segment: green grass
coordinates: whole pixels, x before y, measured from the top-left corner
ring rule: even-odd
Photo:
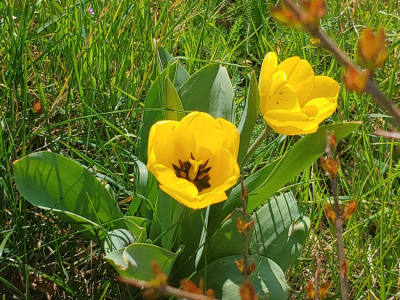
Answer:
[[[120,200],[130,196],[135,189],[135,157],[138,151],[137,133],[140,126],[141,110],[147,91],[157,74],[153,58],[153,39],[161,39],[163,46],[175,56],[179,56],[191,74],[210,61],[219,61],[226,64],[233,83],[240,116],[251,70],[259,71],[263,57],[269,51],[279,51],[280,60],[297,54],[310,62],[317,74],[328,75],[340,81],[343,72],[330,54],[310,42],[309,35],[279,25],[269,17],[268,7],[276,1],[247,0],[227,1],[184,1],[168,15],[169,1],[87,0],[20,1],[2,0],[0,4],[0,206],[0,244],[11,233],[0,258],[0,294],[5,299],[45,299],[45,292],[55,293],[54,299],[141,299],[135,290],[117,282],[112,268],[103,259],[101,249],[83,238],[55,216],[30,205],[19,195],[13,182],[13,162],[30,153],[41,150],[49,150],[74,159],[89,167],[111,185]],[[342,85],[337,113],[325,122],[363,121],[362,127],[339,145],[340,172],[339,193],[343,201],[358,199],[358,212],[347,222],[344,239],[348,263],[352,299],[389,299],[399,292],[400,237],[399,198],[399,143],[375,136],[373,130],[396,128],[370,97],[347,92]],[[290,299],[305,299],[304,287],[315,274],[317,257],[322,259],[322,278],[332,283],[330,299],[337,299],[340,295],[334,230],[327,222],[322,208],[330,195],[328,178],[315,162],[284,188],[295,192],[300,209],[311,218],[312,231],[301,257],[288,271],[287,277],[290,288]],[[400,99],[399,79],[400,7],[397,0],[357,2],[329,1],[322,26],[352,58],[356,58],[356,41],[363,27],[385,27],[390,51],[384,69],[377,72],[376,77],[380,87],[395,103]],[[298,137],[282,137],[275,134],[256,152],[245,171],[249,174],[275,157],[282,156]],[[43,114],[33,113],[33,102],[38,100],[43,104]],[[254,134],[254,139],[265,126],[261,116]],[[95,17],[87,12],[89,5],[94,9]]]

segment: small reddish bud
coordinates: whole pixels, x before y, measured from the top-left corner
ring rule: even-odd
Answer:
[[[344,277],[346,278],[348,273],[348,266],[346,262],[347,261],[344,261],[341,267]]]
[[[320,163],[322,168],[327,174],[332,175],[336,175],[337,173],[337,163],[331,158],[326,159],[323,157],[320,158]]]
[[[33,110],[36,115],[37,113],[37,115],[42,113],[43,111],[42,103],[41,103],[40,99],[35,99],[33,102]]]
[[[351,200],[349,204],[347,206],[344,212],[343,217],[344,220],[348,220],[351,216],[351,215],[355,213],[357,209],[357,201],[355,200]]]
[[[303,29],[303,25],[302,22],[298,19],[297,15],[290,10],[288,9],[284,6],[280,7],[272,7],[270,8],[271,16],[277,21],[282,24],[299,29]]]
[[[254,261],[248,268],[247,273],[247,275],[249,275],[255,270],[257,265],[256,264]]]
[[[330,134],[328,143],[331,149],[332,149],[336,148],[337,142],[336,136],[333,132],[332,134]]]
[[[324,207],[325,213],[326,216],[329,221],[332,225],[335,225],[336,221],[336,214],[333,209],[332,205],[329,203],[325,203]]]
[[[254,287],[248,279],[245,279],[244,284],[243,286],[239,286],[239,290],[240,296],[242,300],[256,300],[257,298]]]
[[[238,231],[240,234],[244,234],[247,223],[247,222],[243,220],[239,217],[237,219],[237,227]]]
[[[239,271],[243,274],[244,274],[244,264],[242,259],[239,260],[239,261],[235,258],[234,260],[237,267]]]
[[[324,17],[325,13],[325,0],[301,0],[302,12],[299,16],[294,12],[283,5],[282,7],[274,7],[270,9],[272,17],[282,24],[297,28],[298,29],[302,29],[305,24],[314,28],[319,28],[319,21]]]
[[[182,288],[182,290],[195,294],[201,295],[202,294],[202,290],[195,285],[191,280],[187,279],[183,279],[179,281]]]
[[[248,223],[247,224],[247,231],[249,231],[254,225],[254,220],[253,220]]]
[[[252,221],[248,223],[245,221],[244,221],[239,217],[238,216],[237,223],[237,228],[239,233],[244,234],[251,229],[254,225],[254,221],[252,219]]]
[[[346,70],[346,73],[343,79],[347,89],[351,91],[355,91],[360,92],[364,91],[365,86],[370,76],[370,71],[368,70],[364,70],[360,72],[353,67],[353,66],[349,65]]]
[[[205,294],[205,296],[209,298],[210,299],[215,299],[215,293],[213,289],[208,289]]]
[[[315,292],[313,283],[312,283],[310,279],[309,281],[305,288],[306,292],[306,298],[309,299],[314,299],[315,295]]]
[[[358,44],[358,58],[361,65],[372,72],[374,72],[377,68],[381,68],[388,54],[388,51],[386,47],[386,37],[383,28],[380,28],[376,37],[371,29],[365,28],[362,32]]]
[[[324,281],[320,287],[319,291],[319,295],[320,299],[325,299],[327,298],[327,294],[331,286],[328,281]]]
[[[166,274],[162,272],[162,271],[160,267],[156,261],[152,261],[152,266],[151,264],[152,271],[155,276],[155,279],[151,282],[157,285],[165,285],[167,284],[167,280],[168,278]]]
[[[303,20],[304,23],[318,27],[319,25],[319,21],[324,17],[325,13],[325,0],[302,0],[301,3],[305,12],[305,20]]]

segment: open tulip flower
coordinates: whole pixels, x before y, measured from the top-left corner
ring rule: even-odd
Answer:
[[[180,121],[167,120],[158,122],[152,126],[149,136],[148,149],[148,159],[147,168],[151,171],[158,181],[161,189],[182,204],[193,209],[200,209],[227,199],[225,191],[236,183],[240,175],[240,171],[237,161],[240,137],[237,129],[233,124],[221,118],[215,119],[207,113],[197,112],[192,112]]]
[[[339,86],[337,82],[331,78],[326,76],[315,76],[312,68],[308,62],[298,57],[292,57],[284,61],[278,65],[277,55],[271,51],[265,57],[262,66],[259,83],[260,95],[260,109],[267,124],[279,134],[289,135],[306,134],[315,132],[322,121],[333,114],[337,107],[337,99],[339,91]]]

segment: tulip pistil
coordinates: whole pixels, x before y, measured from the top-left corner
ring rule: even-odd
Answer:
[[[202,160],[196,160],[192,153],[191,158],[187,161],[184,162],[178,159],[179,167],[174,164],[172,165],[175,171],[176,177],[186,179],[195,185],[199,192],[199,193],[203,190],[210,187],[209,181],[210,179],[208,172],[210,171],[211,167],[206,167],[209,161],[208,158],[204,164]]]

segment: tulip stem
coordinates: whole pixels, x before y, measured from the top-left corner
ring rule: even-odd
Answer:
[[[253,155],[256,150],[261,144],[269,134],[271,131],[272,130],[271,127],[267,126],[266,126],[262,132],[257,138],[255,141],[250,147],[243,161],[243,165],[246,163],[249,158]]]

